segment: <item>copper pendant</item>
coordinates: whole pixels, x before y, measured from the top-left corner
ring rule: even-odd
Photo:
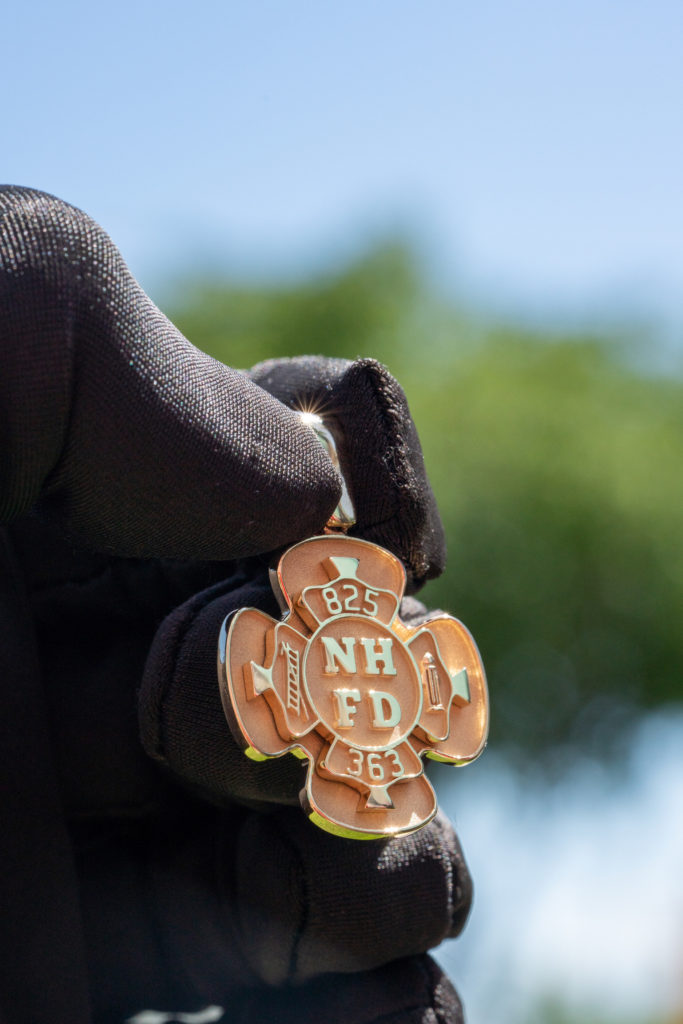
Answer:
[[[254,608],[241,609],[226,620],[219,641],[219,671],[221,699],[233,736],[249,758],[259,760],[291,754],[308,760],[306,784],[299,797],[311,821],[331,833],[354,838],[388,837],[413,832],[429,822],[436,812],[436,796],[424,772],[424,757],[461,766],[477,757],[485,745],[488,723],[488,700],[484,669],[473,638],[463,624],[449,615],[435,615],[416,627],[407,626],[397,615],[406,582],[401,561],[380,546],[339,533],[304,540],[285,551],[273,576],[273,588],[284,613],[281,622]]]

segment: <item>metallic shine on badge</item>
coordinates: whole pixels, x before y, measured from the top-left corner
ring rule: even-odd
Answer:
[[[414,628],[402,622],[398,613],[405,586],[405,571],[397,557],[377,545],[337,532],[299,542],[285,551],[271,576],[274,592],[284,613],[281,622],[254,608],[244,608],[229,617],[220,633],[218,666],[222,703],[233,735],[247,756],[258,761],[289,754],[308,759],[307,781],[299,799],[312,822],[330,832],[350,838],[379,838],[411,833],[429,822],[436,812],[436,796],[424,772],[424,757],[460,766],[476,758],[485,746],[488,724],[488,703],[485,673],[475,642],[464,625],[450,615],[436,614]],[[351,516],[339,508],[335,525]]]

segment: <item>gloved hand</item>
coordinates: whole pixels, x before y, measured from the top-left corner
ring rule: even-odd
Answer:
[[[405,563],[412,590],[443,567],[443,536],[404,397],[388,372],[371,361],[294,360],[257,366],[249,378],[195,351],[144,295],[105,234],[84,214],[51,197],[23,189],[0,189],[0,521],[0,616],[6,639],[0,650],[0,949],[0,1018],[10,1023],[118,1021],[145,1007],[180,1010],[215,1003],[229,1007],[229,1020],[413,1024],[460,1020],[457,996],[425,951],[463,926],[471,896],[469,877],[452,829],[440,818],[415,836],[384,842],[346,841],[315,830],[296,807],[301,768],[292,757],[255,766],[236,750],[221,710],[214,667],[218,625],[229,609],[248,603],[273,610],[265,574],[270,552],[321,531],[339,497],[340,481],[317,441],[287,406],[320,403],[336,418],[344,440],[341,452],[358,514],[357,534],[392,549]]]

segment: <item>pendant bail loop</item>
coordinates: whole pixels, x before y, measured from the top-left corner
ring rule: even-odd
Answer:
[[[326,524],[325,532],[339,532],[346,533],[356,522],[355,508],[351,498],[341,465],[334,435],[324,422],[321,416],[316,413],[304,411],[297,411],[301,422],[311,429],[326,452],[342,481],[342,493],[338,504]]]

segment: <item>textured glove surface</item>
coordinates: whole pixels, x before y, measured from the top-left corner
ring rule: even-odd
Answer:
[[[254,767],[235,749],[221,711],[215,678],[216,625],[230,607],[272,602],[264,579],[269,552],[319,531],[339,498],[339,480],[317,442],[289,410],[299,401],[331,401],[345,438],[342,454],[358,510],[358,534],[387,545],[405,561],[413,588],[443,565],[443,537],[404,397],[388,372],[371,361],[290,360],[255,368],[252,380],[196,351],[143,294],[105,234],[87,216],[49,196],[28,190],[0,189],[0,424],[0,518],[6,522],[0,615],[7,631],[0,696],[0,771],[8,786],[0,795],[3,816],[0,939],[7,956],[0,972],[0,1013],[12,1024],[89,1020],[116,1021],[144,1006],[179,1009],[229,1001],[239,1020],[279,1019],[256,1009],[273,984],[282,985],[282,1014],[319,1021],[325,991],[337,992],[350,1024],[374,1021],[372,1005],[400,1023],[459,1020],[457,1000],[435,967],[417,955],[461,927],[470,904],[470,880],[451,827],[438,821],[414,838],[383,844],[347,843],[316,832],[294,807],[265,814],[236,806],[236,799],[258,806],[295,803],[300,770],[293,758]],[[397,957],[413,957],[404,972],[383,966]],[[411,908],[420,899],[427,908],[418,919]],[[145,752],[138,735],[138,691]],[[317,983],[320,972],[345,972]],[[143,668],[156,634],[142,689]]]
[[[357,524],[350,533],[383,545],[399,557],[407,571],[407,589],[409,593],[443,571],[445,560],[445,540],[435,501],[425,470],[419,439],[400,385],[383,366],[370,358],[353,362],[312,357],[270,361],[256,365],[250,372],[251,378],[288,406],[317,410],[335,430],[339,443],[339,454],[356,508]]]
[[[106,234],[82,212],[41,193],[20,189],[0,189],[0,328],[3,364],[0,379],[0,400],[5,434],[0,455],[0,522],[26,512],[40,499],[52,518],[82,543],[120,555],[161,556],[225,559],[269,549],[300,539],[323,526],[338,498],[340,486],[334,470],[311,435],[290,411],[240,374],[205,355],[189,344],[140,289]]]

